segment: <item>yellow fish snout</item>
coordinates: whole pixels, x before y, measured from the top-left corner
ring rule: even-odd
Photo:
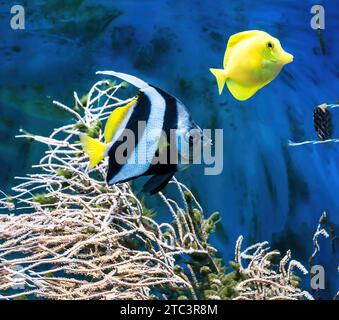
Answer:
[[[292,62],[294,58],[295,57],[291,54],[283,50],[282,54],[280,58],[283,65],[285,65]]]

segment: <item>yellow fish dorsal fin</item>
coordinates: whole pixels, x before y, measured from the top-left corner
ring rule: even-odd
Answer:
[[[247,39],[258,35],[264,33],[263,31],[257,30],[247,30],[249,31],[245,31],[237,33],[231,36],[228,40],[223,63],[224,69],[226,69],[227,63],[231,55],[232,51],[233,48],[242,41]]]
[[[105,129],[104,130],[104,134],[105,142],[108,143],[112,140],[113,137],[120,125],[123,120],[127,114],[130,108],[134,105],[138,98],[139,97],[134,97],[129,103],[124,106],[118,107],[112,111],[106,123]]]

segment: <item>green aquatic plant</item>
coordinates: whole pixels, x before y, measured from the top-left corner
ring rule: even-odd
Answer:
[[[300,288],[300,278],[296,275],[294,270],[297,269],[304,274],[308,273],[302,264],[295,260],[291,260],[291,252],[289,249],[281,260],[276,262],[278,256],[280,256],[280,252],[269,248],[267,242],[257,243],[249,247],[242,251],[241,246],[243,239],[241,235],[236,242],[235,261],[229,261],[227,267],[223,262],[216,252],[211,253],[212,263],[193,255],[191,260],[185,266],[189,271],[190,276],[188,281],[192,282],[192,289],[188,290],[184,288],[177,291],[171,298],[182,300],[194,299],[217,300],[275,300],[294,299],[292,300],[306,299],[313,300],[312,295],[306,291]],[[176,268],[176,273],[182,276],[184,275],[184,268],[180,266]]]
[[[26,138],[43,143],[47,148],[38,165],[34,166],[36,172],[22,178],[22,183],[13,188],[13,194],[0,199],[0,207],[17,211],[21,214],[0,214],[0,293],[3,299],[17,299],[39,297],[50,299],[224,299],[311,299],[308,293],[299,289],[293,270],[294,266],[305,272],[304,268],[293,259],[285,270],[290,254],[283,258],[278,267],[269,260],[277,251],[270,251],[266,243],[259,243],[241,251],[242,236],[237,242],[234,260],[225,265],[218,252],[209,241],[221,218],[220,213],[206,214],[191,190],[174,178],[169,182],[178,190],[174,199],[160,192],[158,196],[165,206],[162,216],[167,215],[167,220],[159,221],[159,209],[147,207],[141,196],[135,194],[129,183],[107,186],[105,180],[107,160],[103,161],[92,170],[88,172],[88,159],[78,142],[78,135],[85,131],[103,137],[102,122],[106,120],[114,108],[128,103],[131,99],[124,100],[116,96],[125,83],[113,84],[106,79],[96,83],[87,94],[86,107],[78,96],[74,95],[77,108],[71,108],[55,100],[55,105],[67,111],[75,118],[74,122],[55,129],[50,136],[45,137],[22,131],[18,137]]]
[[[99,137],[100,132],[101,128],[102,125],[100,120],[97,120],[93,125],[88,128],[86,132],[90,137],[95,139]]]
[[[56,173],[61,176],[62,176],[67,179],[70,179],[72,176],[72,172],[68,170],[63,168],[60,168],[56,170]]]
[[[84,107],[87,105],[88,97],[87,93],[86,95],[83,95],[80,100],[80,105]],[[74,105],[77,106],[77,104]]]
[[[56,198],[48,194],[42,193],[37,193],[32,197],[32,201],[38,203],[42,205],[49,205],[53,204],[57,201]]]

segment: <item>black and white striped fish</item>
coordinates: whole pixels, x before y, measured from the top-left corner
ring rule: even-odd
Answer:
[[[81,133],[80,138],[84,150],[90,157],[90,169],[97,165],[105,156],[109,157],[109,163],[106,180],[109,185],[130,181],[141,176],[152,175],[144,186],[143,191],[153,194],[163,189],[177,171],[181,171],[190,165],[196,157],[200,156],[202,147],[211,143],[203,134],[201,129],[195,124],[182,102],[164,91],[141,80],[131,75],[109,71],[98,72],[96,73],[114,76],[132,84],[139,89],[139,93],[131,102],[124,106],[116,108],[109,117],[105,126],[104,133],[105,143]]]

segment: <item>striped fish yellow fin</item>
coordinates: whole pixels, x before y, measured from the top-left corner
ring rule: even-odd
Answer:
[[[105,142],[109,143],[111,142],[113,137],[117,131],[120,125],[126,116],[129,110],[136,102],[138,98],[139,97],[136,97],[130,101],[127,105],[119,107],[113,110],[108,119],[105,126],[104,133]]]
[[[94,139],[90,137],[86,134],[80,134],[80,141],[83,149],[89,157],[90,159],[89,169],[90,169],[94,168],[97,164],[101,162],[105,156],[104,152],[105,152],[107,145],[103,143],[96,139]]]

